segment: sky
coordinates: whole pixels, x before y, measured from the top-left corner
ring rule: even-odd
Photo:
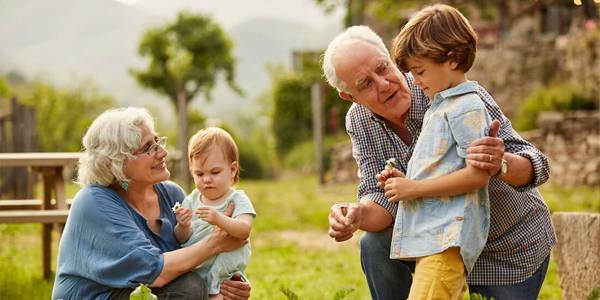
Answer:
[[[261,17],[277,18],[296,21],[318,27],[330,24],[332,19],[342,20],[343,14],[343,10],[339,9],[330,14],[326,14],[322,8],[316,5],[315,0],[171,0],[167,1],[163,0],[112,0],[136,7],[151,13],[159,15],[172,16],[179,10],[185,8],[207,12],[211,13],[215,19],[226,27],[232,27],[249,19]]]

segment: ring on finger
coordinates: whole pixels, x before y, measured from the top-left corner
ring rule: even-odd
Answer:
[[[489,155],[489,162],[492,162],[493,158],[493,157],[490,153]]]

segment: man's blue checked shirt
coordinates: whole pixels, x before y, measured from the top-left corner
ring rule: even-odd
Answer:
[[[547,181],[549,174],[549,165],[546,157],[537,149],[519,136],[493,99],[482,86],[478,86],[477,91],[492,119],[498,119],[502,124],[498,136],[504,140],[506,152],[526,157],[532,162],[534,179],[530,185],[516,188],[494,177],[490,180],[489,189],[491,223],[487,242],[468,279],[469,285],[504,285],[522,282],[533,274],[549,254],[556,240],[548,209],[536,187]],[[358,189],[358,198],[373,201],[386,209],[395,218],[398,205],[387,200],[382,189],[377,186],[375,175],[384,169],[386,159],[396,158],[398,169],[405,173],[422,126],[424,115],[428,108],[428,99],[424,92],[415,85],[411,74],[406,74],[412,100],[406,124],[413,137],[413,141],[408,145],[403,142],[386,123],[383,119],[359,104],[353,104],[346,115],[346,129],[352,140],[353,154],[358,164],[360,181]]]

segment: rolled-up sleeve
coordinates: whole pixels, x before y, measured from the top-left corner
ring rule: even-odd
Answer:
[[[488,92],[482,87],[478,87],[478,93],[483,100],[490,115],[492,120],[497,119],[502,123],[498,135],[504,142],[506,152],[518,155],[526,158],[531,161],[533,168],[533,180],[527,185],[514,188],[519,191],[526,191],[536,187],[544,183],[549,179],[550,167],[547,157],[542,152],[529,142],[525,140],[513,129],[511,121],[507,118]]]

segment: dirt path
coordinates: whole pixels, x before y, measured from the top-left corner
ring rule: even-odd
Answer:
[[[297,244],[300,248],[317,249],[328,250],[330,251],[342,248],[354,247],[359,248],[359,238],[362,234],[361,232],[357,232],[350,240],[339,243],[328,236],[327,232],[314,230],[309,231],[287,230],[282,231],[264,232],[251,238],[253,244],[260,245],[277,240],[282,242],[293,243]]]

